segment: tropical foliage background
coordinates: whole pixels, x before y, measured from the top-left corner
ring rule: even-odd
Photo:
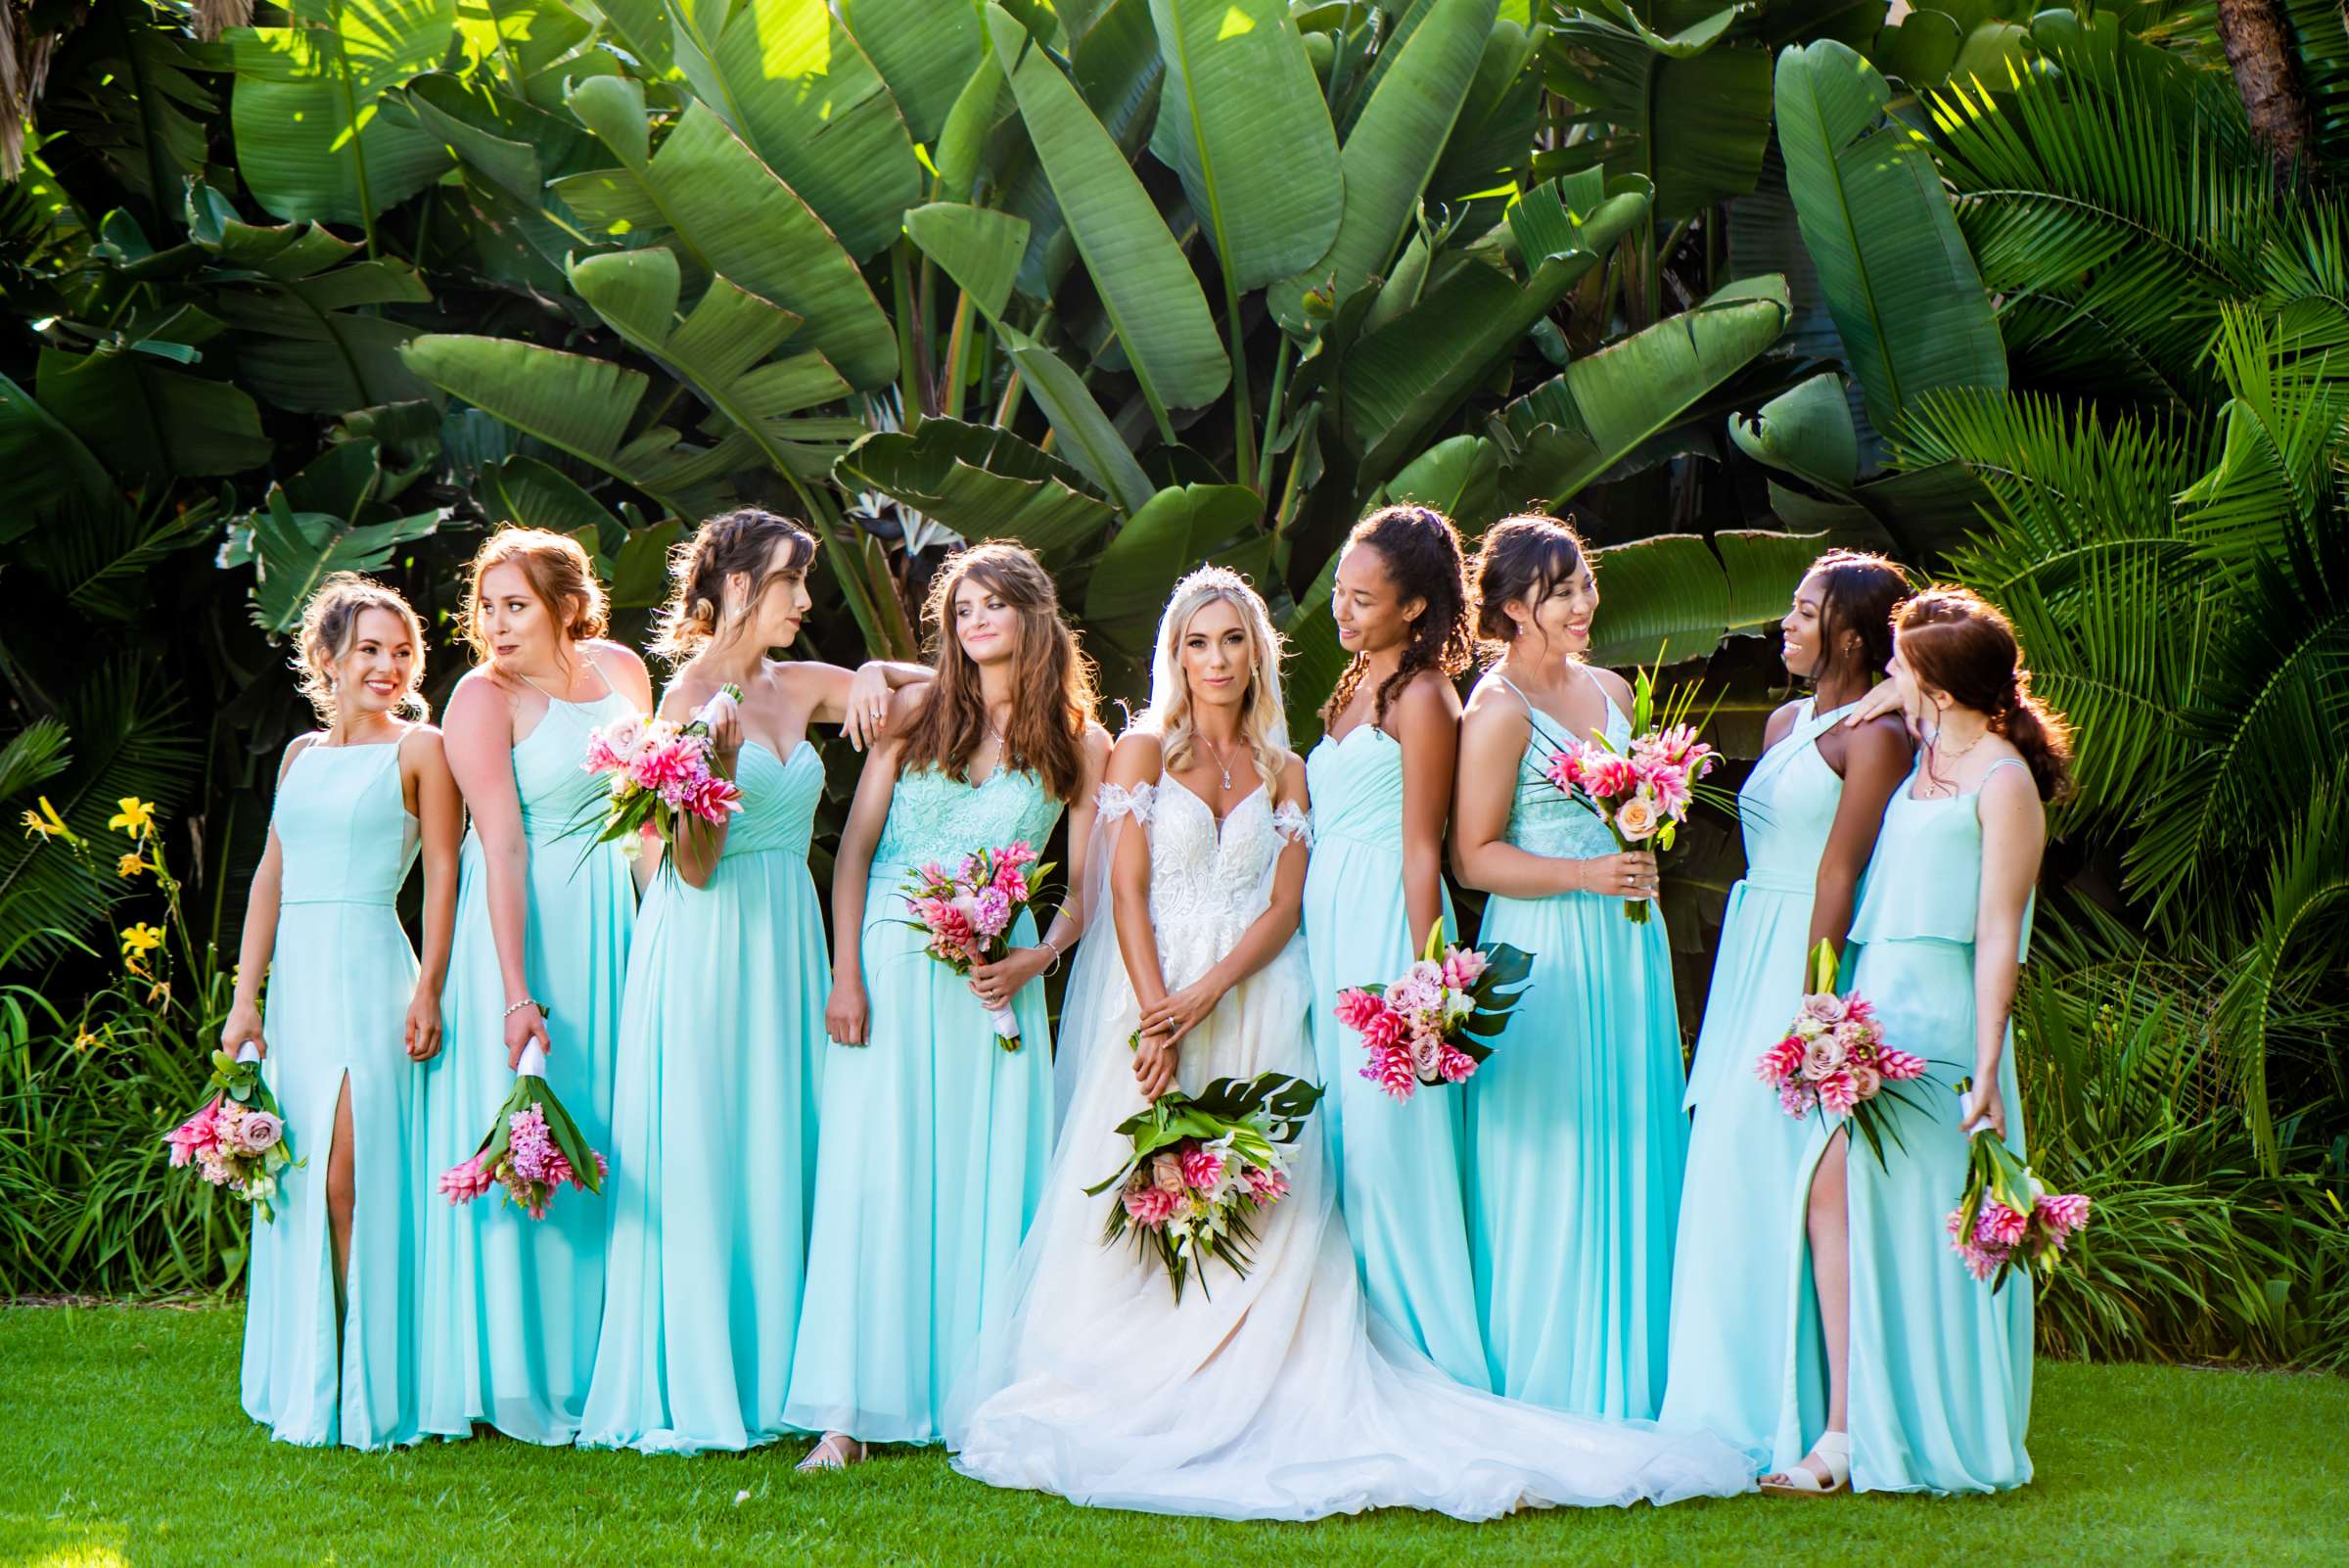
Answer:
[[[956,539],[1020,537],[1051,564],[1114,692],[1132,693],[1165,584],[1202,558],[1233,563],[1263,584],[1293,638],[1300,737],[1339,665],[1325,601],[1338,539],[1366,506],[1413,496],[1477,530],[1516,507],[1575,505],[1604,549],[1600,658],[1702,682],[1728,749],[1749,758],[1780,690],[1769,628],[1822,542],[1864,543],[1981,588],[2016,615],[2045,693],[2080,725],[2083,790],[2059,814],[2019,1017],[2035,1161],[2099,1202],[2095,1236],[2040,1313],[2048,1348],[2092,1356],[2349,1361],[2349,389],[2330,356],[2349,353],[2349,36],[2337,4],[2248,0],[2032,11],[2018,0],[0,0],[0,675],[9,693],[0,803],[28,828],[0,855],[0,1295],[221,1289],[241,1267],[239,1220],[160,1171],[159,1133],[196,1092],[280,746],[308,721],[283,673],[283,635],[324,572],[373,570],[445,626],[460,564],[495,520],[571,530],[598,557],[628,635],[660,597],[665,553],[693,520],[741,500],[809,518],[823,539],[813,653],[911,652],[921,587]],[[1737,845],[1718,824],[1677,857],[1669,908],[1691,1020]]]

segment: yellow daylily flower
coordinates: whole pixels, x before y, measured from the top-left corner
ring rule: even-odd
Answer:
[[[121,931],[120,936],[122,946],[126,955],[143,954],[161,946],[164,935],[161,929],[146,922],[140,922]]]
[[[38,798],[37,808],[23,810],[20,821],[28,836],[36,834],[65,840],[69,843],[79,843],[78,839],[45,796]]]
[[[110,829],[119,828],[137,838],[152,831],[154,826],[154,807],[134,796],[118,798],[119,810],[107,824]]]
[[[72,1048],[77,1051],[86,1051],[97,1047],[103,1043],[100,1037],[92,1034],[84,1027],[77,1034],[72,1043]]]
[[[149,868],[142,856],[135,853],[121,855],[117,864],[117,875],[123,879],[135,878]]]

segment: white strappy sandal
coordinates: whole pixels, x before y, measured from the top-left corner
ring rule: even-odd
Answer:
[[[1850,1490],[1851,1454],[1849,1434],[1845,1432],[1826,1432],[1821,1435],[1809,1456],[1823,1462],[1829,1474],[1824,1484],[1806,1463],[1798,1463],[1781,1473],[1777,1479],[1763,1479],[1758,1486],[1763,1495],[1775,1497],[1819,1498],[1844,1494]]]
[[[841,1470],[862,1461],[866,1456],[864,1445],[843,1433],[827,1433],[794,1468],[802,1474]]]

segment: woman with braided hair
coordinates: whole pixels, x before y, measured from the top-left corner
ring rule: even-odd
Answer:
[[[1452,679],[1467,669],[1474,651],[1461,548],[1451,522],[1430,507],[1398,504],[1378,510],[1357,524],[1342,553],[1333,591],[1333,614],[1350,663],[1320,714],[1325,733],[1307,761],[1315,843],[1306,881],[1303,915],[1315,1000],[1311,1014],[1317,1066],[1327,1091],[1321,1110],[1344,1211],[1370,1306],[1451,1376],[1478,1389],[1490,1386],[1477,1321],[1461,1184],[1462,1096],[1428,1092],[1399,1104],[1361,1075],[1362,1053],[1330,1009],[1341,989],[1390,980],[1408,966],[1439,920],[1454,930],[1442,871],[1461,706]]]

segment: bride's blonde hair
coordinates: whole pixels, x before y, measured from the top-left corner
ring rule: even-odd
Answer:
[[[1240,732],[1260,776],[1268,787],[1277,783],[1286,761],[1286,721],[1280,699],[1279,666],[1288,651],[1263,598],[1239,573],[1212,565],[1195,571],[1177,582],[1161,622],[1152,706],[1142,716],[1141,724],[1159,736],[1164,767],[1172,772],[1187,766],[1195,757],[1196,738],[1187,680],[1181,672],[1180,646],[1193,619],[1210,604],[1219,601],[1232,605],[1250,638],[1249,678],[1240,715]]]

